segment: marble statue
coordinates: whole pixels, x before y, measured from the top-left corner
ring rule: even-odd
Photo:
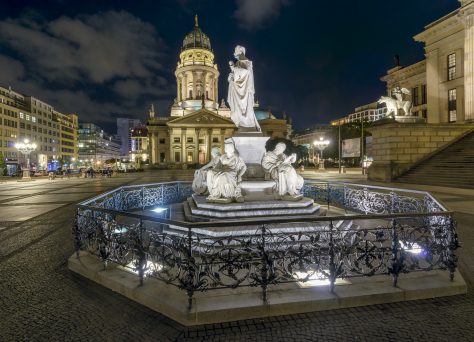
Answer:
[[[192,186],[193,192],[199,195],[204,195],[207,191],[207,175],[208,171],[214,167],[217,163],[221,154],[219,148],[215,147],[211,151],[211,155],[212,159],[209,163],[199,169],[195,171]]]
[[[286,147],[286,143],[278,143],[273,151],[269,151],[265,153],[262,159],[262,166],[265,171],[269,173],[271,178],[276,182],[275,189],[275,194],[277,198],[287,200],[299,200],[303,197],[300,191],[303,186],[304,180],[301,176],[297,174],[295,168],[290,164],[296,162],[296,154],[291,154],[289,157],[284,154]]]
[[[244,161],[239,155],[232,140],[225,141],[224,154],[219,157],[215,165],[207,173],[207,179],[206,179],[209,195],[206,200],[212,203],[229,203],[233,201],[240,202],[244,201],[241,191],[241,187],[242,177],[246,170],[246,166]]]
[[[412,102],[407,100],[403,100],[403,94],[409,95],[411,94],[409,90],[405,88],[401,88],[397,86],[393,89],[391,93],[396,98],[386,96],[382,96],[378,101],[378,104],[385,103],[387,108],[386,116],[391,117],[400,116],[400,109],[404,110],[403,111],[403,115],[408,116],[412,116]]]
[[[254,96],[255,90],[254,86],[253,67],[252,61],[245,56],[245,48],[239,45],[235,47],[234,56],[237,60],[236,62],[230,61],[229,63],[231,71],[228,78],[229,85],[227,103],[228,101],[231,111],[231,118],[232,120],[238,128],[251,129],[249,130],[261,131],[260,126],[256,118],[253,107],[254,107]]]

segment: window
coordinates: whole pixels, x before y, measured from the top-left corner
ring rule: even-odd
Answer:
[[[423,110],[422,111],[422,117],[426,119],[427,117],[427,110],[425,109]]]
[[[179,151],[175,151],[174,158],[175,156],[175,162],[180,162],[180,153]]]
[[[199,139],[198,142],[199,140],[199,144],[204,144],[204,139]]]
[[[413,106],[415,106],[419,105],[419,102],[418,89],[419,88],[415,87],[413,88],[412,89],[412,94]]]
[[[29,121],[30,119],[30,115],[27,114],[26,116],[26,120],[28,120]]]
[[[180,137],[174,137],[174,143],[180,143]]]
[[[32,122],[36,122],[36,117],[34,116],[32,116]]]
[[[448,92],[448,104],[449,122],[456,122],[457,118],[457,108],[456,104],[457,96],[456,89],[450,89]]]
[[[165,154],[164,152],[160,152],[160,163],[164,163],[165,161]]]
[[[159,140],[159,144],[165,144],[165,138],[160,138]]]
[[[212,142],[214,143],[218,143],[219,142],[219,138],[217,137],[213,137]]]
[[[192,90],[189,90],[189,97],[187,98],[192,99],[193,95],[193,94]]]
[[[455,78],[456,70],[456,54],[454,53],[449,55],[448,56],[448,81],[452,80]]]
[[[187,137],[187,143],[193,143],[193,137]]]
[[[192,151],[188,151],[187,156],[187,161],[188,163],[192,163],[193,161],[193,153]]]
[[[22,112],[19,113],[21,119],[24,119],[24,113]]]
[[[426,104],[427,102],[427,90],[426,85],[422,85],[421,88],[421,104]]]

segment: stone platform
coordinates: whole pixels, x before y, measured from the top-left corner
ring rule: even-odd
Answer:
[[[191,215],[198,216],[203,216],[215,218],[249,218],[258,217],[279,216],[310,215],[314,214],[320,209],[320,205],[314,203],[310,198],[304,198],[300,201],[296,202],[286,201],[279,201],[275,200],[262,202],[260,201],[253,201],[241,203],[219,204],[207,203],[205,196],[194,196],[189,198],[183,205],[189,207]]]
[[[329,285],[311,286],[305,283],[291,283],[268,287],[268,300],[265,305],[262,300],[261,289],[257,287],[244,287],[236,289],[221,289],[194,293],[191,311],[188,307],[186,292],[154,278],[146,277],[140,287],[137,275],[130,271],[112,264],[105,271],[101,260],[82,251],[78,260],[75,254],[68,259],[68,266],[70,270],[172,319],[185,326],[190,326],[266,317],[354,307],[463,294],[467,293],[467,286],[459,272],[455,272],[454,281],[449,281],[448,271],[417,272],[400,275],[397,287],[392,287],[390,276],[379,276],[352,278],[347,281],[337,281],[334,293],[330,292]]]

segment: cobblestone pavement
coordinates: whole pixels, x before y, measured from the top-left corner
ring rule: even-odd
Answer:
[[[169,319],[73,273],[67,269],[67,259],[73,252],[71,229],[75,202],[125,183],[137,183],[190,178],[193,173],[181,171],[161,171],[153,173],[124,175],[111,179],[79,179],[0,184],[0,341],[241,341],[474,341],[474,296],[472,292],[474,260],[474,238],[473,225],[474,191],[433,188],[429,189],[450,207],[457,211],[458,229],[463,247],[460,251],[460,269],[469,285],[468,295],[371,306],[255,320],[209,325],[187,329]]]

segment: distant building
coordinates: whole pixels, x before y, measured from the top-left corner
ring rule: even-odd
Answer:
[[[353,113],[350,114],[345,117],[331,121],[331,125],[334,126],[362,120],[372,122],[377,121],[385,117],[387,109],[385,105],[381,105],[375,102],[369,104],[361,106],[355,108]]]
[[[120,144],[114,140],[112,136],[107,134],[98,126],[92,123],[80,123],[79,126],[78,136],[79,156],[79,164],[85,166],[90,166],[99,167],[104,164],[107,160],[114,159],[118,159],[120,156]]]
[[[319,157],[319,150],[314,146],[314,142],[322,138],[325,140],[332,140],[332,129],[331,125],[315,125],[311,127],[297,133],[293,136],[292,140],[295,145],[303,145],[308,148],[309,156],[309,160],[317,162]],[[331,142],[334,143],[334,141]]]
[[[142,124],[140,120],[136,119],[126,118],[117,118],[117,135],[120,141],[120,156],[124,157],[126,156],[128,157],[131,151],[132,147],[132,130],[136,127]]]
[[[158,166],[170,166],[186,164],[204,164],[209,161],[211,148],[218,147],[223,152],[225,139],[231,137],[237,129],[234,123],[230,118],[230,109],[222,98],[219,102],[218,91],[218,81],[219,73],[209,38],[200,28],[196,16],[194,29],[186,35],[184,39],[175,72],[177,87],[176,97],[169,112],[164,116],[158,116],[153,106],[149,108],[147,127],[148,131],[150,160],[151,164]],[[271,111],[262,109],[256,103],[255,111],[264,135],[275,137],[289,137],[291,133],[291,120],[285,118],[277,119]]]
[[[68,167],[77,159],[77,140],[78,118],[76,114],[64,114],[59,112],[51,105],[37,98],[19,93],[9,88],[0,87],[0,151],[6,160],[8,172],[15,172],[18,164],[26,164],[24,157],[19,155],[15,147],[15,143],[27,139],[37,144],[37,149],[30,156],[30,163],[32,167],[40,170],[55,169],[62,164]]]
[[[131,136],[132,142],[131,146],[130,159],[131,162],[135,162],[137,165],[147,163],[149,162],[149,146],[148,129],[143,124],[142,126],[138,126],[133,129]]]

